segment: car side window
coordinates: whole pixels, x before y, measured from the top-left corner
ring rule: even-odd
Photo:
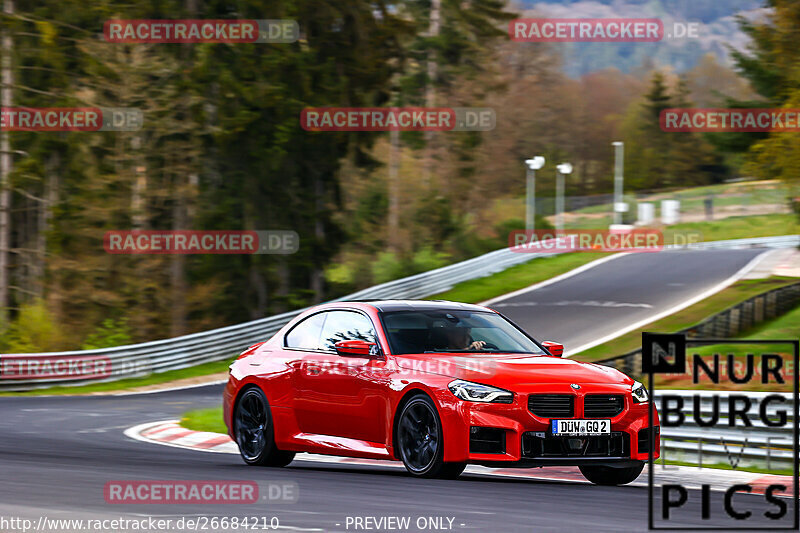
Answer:
[[[314,350],[320,349],[320,336],[327,313],[318,313],[303,320],[293,327],[285,337],[285,346],[291,348]]]
[[[335,351],[334,343],[344,340],[364,340],[370,342],[376,342],[376,335],[371,320],[363,314],[352,311],[332,311],[324,313],[328,315],[323,327],[320,343],[321,349],[329,351]]]

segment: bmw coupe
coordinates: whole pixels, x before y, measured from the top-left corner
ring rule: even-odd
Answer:
[[[389,301],[332,302],[309,309],[291,321],[267,341],[250,346],[230,367],[230,376],[224,394],[224,418],[230,435],[237,443],[243,460],[249,465],[286,466],[299,452],[402,461],[412,476],[457,478],[469,463],[503,468],[576,465],[590,482],[605,485],[621,485],[636,480],[651,452],[657,458],[660,451],[657,412],[652,427],[648,423],[649,396],[645,386],[613,368],[562,358],[563,346],[557,342],[536,340],[498,312],[482,306],[440,301]]]

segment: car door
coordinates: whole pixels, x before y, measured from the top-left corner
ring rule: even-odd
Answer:
[[[303,355],[300,367],[296,373],[296,416],[303,432],[343,437],[374,442],[383,442],[386,394],[382,381],[373,379],[376,371],[386,365],[384,359],[343,357],[336,353],[334,343],[343,340],[364,340],[375,343],[375,329],[368,315],[354,310],[333,310],[320,313],[324,318],[318,348]]]

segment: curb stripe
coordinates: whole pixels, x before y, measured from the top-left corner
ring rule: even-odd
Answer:
[[[214,447],[221,444],[229,443],[233,443],[232,439],[226,435],[225,436],[221,436],[210,439],[203,442],[198,443],[194,445],[195,448],[206,449]]]
[[[179,425],[180,420],[168,420],[142,424],[126,429],[124,434],[133,439],[160,445],[213,453],[239,454],[238,448],[229,435],[189,430]],[[770,484],[782,484],[787,486],[787,491],[773,493],[780,497],[793,497],[793,476],[772,475],[749,472],[690,467],[670,466],[670,470],[675,469],[687,489],[700,490],[702,483],[708,483],[710,478],[732,483],[746,483],[751,485],[753,494],[764,494]],[[465,474],[505,477],[553,482],[584,484],[590,483],[576,470],[571,472],[567,467],[552,467],[552,473],[540,469],[490,468],[477,465],[468,465]],[[333,456],[307,453],[298,455],[294,460],[299,463],[332,463],[344,465],[378,466],[392,468],[403,468],[402,463],[396,461]],[[647,487],[647,470],[645,469],[639,479],[627,485],[637,487]],[[712,487],[712,491],[724,491],[727,487]]]
[[[167,436],[163,437],[159,437],[158,440],[164,442],[169,442],[177,440],[181,438],[192,434],[193,432],[190,430],[183,430],[185,431],[173,433]]]

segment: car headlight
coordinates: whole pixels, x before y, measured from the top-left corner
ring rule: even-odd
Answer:
[[[648,392],[645,386],[641,382],[635,381],[633,382],[631,393],[635,403],[644,403],[649,401],[649,397]]]
[[[509,404],[513,402],[513,393],[503,389],[458,379],[449,383],[448,388],[457,398],[467,401],[487,403],[502,403]]]

